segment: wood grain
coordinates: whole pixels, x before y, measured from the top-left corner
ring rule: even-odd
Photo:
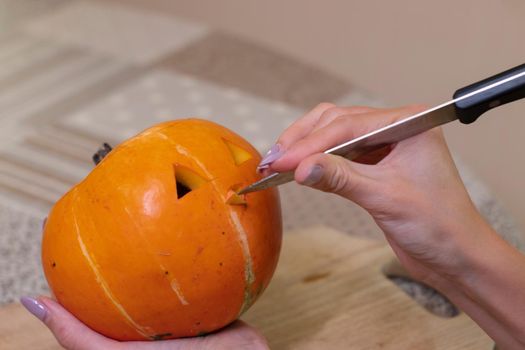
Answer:
[[[243,318],[260,329],[270,342],[272,349],[407,349],[442,350],[491,349],[493,341],[464,313],[454,318],[441,318],[430,313],[414,301],[382,274],[383,265],[391,261],[393,254],[384,242],[356,238],[325,228],[315,228],[286,234],[280,264],[270,286],[263,296]]]
[[[491,349],[492,341],[481,329],[464,314],[450,319],[440,318],[426,311],[383,276],[382,268],[392,257],[391,249],[382,242],[355,238],[326,228],[312,228],[312,229],[286,233],[280,263],[270,286],[263,296],[243,318],[260,329],[268,339],[272,349],[405,349],[446,350]],[[52,350],[60,348],[48,330],[18,304],[12,304],[0,310],[0,350],[36,349]]]

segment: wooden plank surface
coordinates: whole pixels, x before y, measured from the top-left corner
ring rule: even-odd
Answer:
[[[391,261],[393,254],[385,242],[360,239],[325,228],[315,228],[290,233],[286,237],[279,267],[270,286],[263,296],[246,315],[244,319],[261,329],[271,344],[272,349],[347,349],[438,350],[443,349],[480,350],[492,348],[492,340],[465,314],[452,318],[441,318],[426,311],[383,275],[381,267]]]
[[[446,350],[491,349],[492,343],[482,330],[464,314],[447,320],[430,314],[383,276],[381,269],[392,257],[391,249],[383,242],[359,239],[325,228],[314,228],[286,234],[279,266],[269,288],[243,319],[261,329],[269,341],[272,349],[403,349]],[[0,350],[36,349],[59,349],[50,332],[17,303],[0,309]]]

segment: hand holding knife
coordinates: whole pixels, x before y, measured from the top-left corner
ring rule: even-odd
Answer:
[[[470,124],[477,120],[482,114],[491,109],[501,105],[525,98],[525,64],[516,67],[460,89],[455,92],[452,100],[403,119],[399,121],[346,142],[325,151],[324,153],[338,155],[351,160],[369,152],[376,150],[390,144],[395,143],[436,127],[458,119],[465,124]],[[237,193],[244,194],[291,182],[294,178],[294,173],[292,172],[274,173],[242,189]]]

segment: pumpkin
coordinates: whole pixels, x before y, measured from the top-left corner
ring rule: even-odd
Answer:
[[[54,205],[44,226],[42,249],[43,268],[50,287],[59,303],[95,331],[117,340],[153,340],[197,336],[222,328],[236,319],[252,305],[269,283],[276,266],[280,249],[282,228],[278,193],[275,188],[240,196],[235,193],[238,189],[260,179],[255,169],[260,160],[259,154],[249,143],[231,131],[212,122],[195,119],[188,119],[163,123],[146,130],[110,151],[85,179],[73,188]]]

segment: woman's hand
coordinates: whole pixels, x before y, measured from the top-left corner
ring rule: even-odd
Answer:
[[[332,192],[352,200],[369,212],[383,231],[404,266],[417,278],[432,284],[432,278],[439,278],[443,274],[465,273],[464,254],[472,244],[482,238],[479,227],[486,226],[472,203],[460,178],[447,147],[441,129],[435,129],[398,143],[390,149],[385,149],[357,162],[352,162],[337,156],[320,153],[333,146],[394,122],[422,110],[420,105],[394,109],[378,109],[366,107],[339,108],[329,104],[321,104],[288,128],[278,140],[280,154],[269,166],[271,171],[286,171],[295,170],[295,178],[297,182],[328,192]],[[463,235],[452,234],[458,229],[457,225],[465,225],[470,227],[462,227]]]
[[[253,328],[241,321],[237,321],[219,332],[202,337],[157,341],[141,341],[121,342],[110,339],[95,332],[82,323],[56,302],[48,298],[43,297],[36,299],[24,297],[20,301],[31,313],[44,322],[64,348],[70,350],[190,350],[211,349],[215,350],[244,349],[265,350],[269,349],[264,337]]]
[[[448,149],[441,129],[437,128],[408,139],[352,162],[340,157],[321,153],[329,148],[399,120],[422,110],[419,105],[393,109],[379,109],[364,107],[339,108],[331,104],[321,104],[285,130],[276,144],[261,162],[259,169],[267,174],[273,172],[295,171],[295,179],[298,183],[345,197],[367,210],[384,232],[386,238],[404,266],[415,278],[432,286],[446,295],[472,318],[504,349],[525,349],[525,273],[525,257],[499,237],[477,212],[461,180]]]

